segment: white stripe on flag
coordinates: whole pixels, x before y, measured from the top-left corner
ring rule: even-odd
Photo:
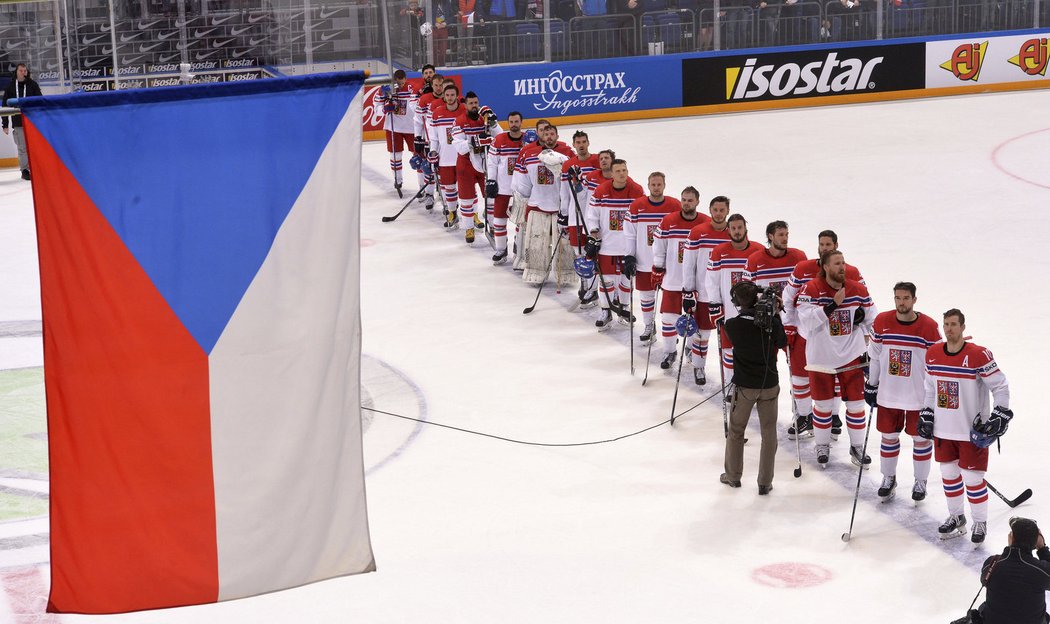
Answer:
[[[361,97],[358,93],[277,235],[269,254],[209,357],[210,372],[220,600],[253,595],[337,576],[375,570],[366,517],[360,418],[359,228],[361,128]]]

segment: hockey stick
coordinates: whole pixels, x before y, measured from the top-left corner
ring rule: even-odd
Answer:
[[[523,310],[523,314],[530,314],[536,307],[541,294],[552,269],[562,238],[559,231],[558,239],[554,245],[554,249],[547,267],[543,280],[537,290],[536,298],[533,304]]]
[[[835,375],[849,371],[868,367],[869,362],[865,361],[863,362],[838,368],[835,368],[818,365],[808,364],[805,366],[805,370],[824,374]]]
[[[687,342],[691,334],[684,337],[681,351],[679,359],[679,365],[674,394],[672,403],[670,423],[673,427],[675,418],[675,410],[679,388],[682,369],[684,361],[684,356],[687,346]]]
[[[382,222],[387,223],[395,221],[411,204],[422,196],[427,188],[425,184],[397,213],[391,216],[385,216],[381,218]]]
[[[586,234],[586,225],[577,194],[570,189],[574,204],[578,220],[582,229],[582,233]],[[607,303],[609,304],[609,309],[618,316],[622,318],[632,319],[632,317],[625,315],[619,302],[614,302],[610,296],[606,296]],[[598,274],[599,286],[605,286],[604,277],[601,270],[600,259],[595,257],[595,266]],[[578,247],[582,253],[582,246],[578,239]],[[572,175],[570,179],[575,178],[578,182],[578,178]],[[601,296],[599,293],[599,302]]]
[[[651,359],[651,352],[653,343],[656,341],[655,331],[655,314],[654,317],[654,324],[653,335],[651,335],[647,351],[645,375],[643,376],[642,386],[646,385]],[[658,295],[662,287],[661,285],[657,285],[656,294]]]
[[[721,388],[723,396],[722,407],[723,414],[724,432],[725,438],[728,439],[728,426],[727,387],[726,383],[723,356],[723,344],[720,324],[716,323],[715,331],[717,332],[718,336],[719,368],[721,383]]]
[[[629,295],[629,312],[631,312],[629,319],[629,339],[628,344],[630,352],[630,372],[633,377],[635,373],[634,354],[634,348],[633,344],[635,319],[633,315],[633,294],[635,284],[633,278],[629,278],[629,284],[630,288]],[[672,408],[672,426],[673,424],[673,406]]]
[[[1014,508],[1025,502],[1032,497],[1033,492],[1030,488],[1023,491],[1022,493],[1012,500],[1007,498],[988,482],[985,479],[985,484],[991,491],[1011,508]]]
[[[848,532],[842,534],[841,538],[843,542],[849,542],[851,538],[852,533],[862,477],[864,469],[864,464],[863,460],[866,455],[866,449],[871,428],[872,419],[877,407],[872,407],[869,411],[864,441],[860,459],[852,513]],[[796,429],[796,440],[798,437],[798,432]]]
[[[794,394],[793,384],[791,390],[793,414],[793,419],[795,428],[796,450],[798,464],[793,473],[795,478],[800,478],[802,474],[802,467],[800,447],[800,434],[798,421],[799,417],[797,403]],[[790,353],[789,349],[785,349],[785,353],[789,371],[789,380],[790,378]]]

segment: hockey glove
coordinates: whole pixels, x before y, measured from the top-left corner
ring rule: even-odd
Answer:
[[[696,301],[694,291],[688,290],[682,290],[682,309],[684,314],[692,314],[694,307],[695,309]]]
[[[664,267],[659,267],[654,265],[651,270],[652,274],[652,284],[654,289],[661,287],[663,278],[664,278],[666,271]]]
[[[633,279],[636,274],[637,262],[634,256],[629,255],[624,257],[622,271],[623,275],[629,279]]]
[[[877,386],[866,383],[864,385],[864,400],[869,406],[875,408],[877,404],[878,386]]]
[[[823,309],[827,317],[830,318],[833,313],[838,307],[837,303],[832,302],[824,306]]]
[[[568,215],[559,213],[557,219],[557,224],[562,230],[566,230],[568,227]]]
[[[413,148],[414,152],[422,158],[426,158],[426,143],[421,136],[416,136],[414,139]]]
[[[593,260],[597,255],[601,245],[601,240],[592,237],[588,237],[584,249],[586,257]]]
[[[710,320],[714,323],[718,323],[723,317],[723,312],[721,304],[709,303],[708,307]]]
[[[995,405],[990,416],[986,422],[981,423],[979,414],[973,421],[973,428],[976,430],[991,436],[999,437],[1006,433],[1010,421],[1013,417],[1013,413],[1010,409]]]
[[[932,408],[926,407],[920,410],[917,426],[917,432],[920,437],[928,440],[933,439],[934,433],[934,412]]]
[[[854,327],[859,326],[863,321],[865,317],[865,313],[863,307],[858,307],[854,313],[853,322]]]
[[[498,194],[498,182],[495,180],[488,180],[486,183],[486,197],[491,199],[495,199]]]

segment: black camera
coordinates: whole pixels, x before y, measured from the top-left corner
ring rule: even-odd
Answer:
[[[754,324],[758,327],[767,331],[771,330],[773,322],[773,318],[777,313],[777,297],[776,290],[771,286],[763,289],[759,295],[754,306]]]

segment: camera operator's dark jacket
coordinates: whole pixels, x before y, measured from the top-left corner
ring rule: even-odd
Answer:
[[[738,387],[752,389],[765,389],[775,387],[779,382],[777,368],[777,350],[785,347],[788,342],[779,313],[773,315],[770,331],[766,331],[754,325],[754,309],[746,308],[741,310],[739,315],[725,322],[726,331],[733,345],[734,374],[733,381]]]
[[[982,569],[982,576],[987,587],[987,600],[982,609],[984,624],[1043,624],[1046,620],[1045,592],[1050,590],[1050,549],[1045,547],[1037,551],[1039,558],[1034,558],[1030,552],[1014,547],[1007,547],[1001,555],[991,557],[986,560]]]
[[[20,96],[27,97],[38,96],[42,95],[39,85],[27,75],[25,81],[17,84],[14,76],[3,92],[2,99],[2,105],[7,106],[9,100]],[[17,128],[22,128],[22,115],[14,115],[10,117],[12,127]],[[2,128],[8,128],[8,117],[4,116],[2,118]]]

